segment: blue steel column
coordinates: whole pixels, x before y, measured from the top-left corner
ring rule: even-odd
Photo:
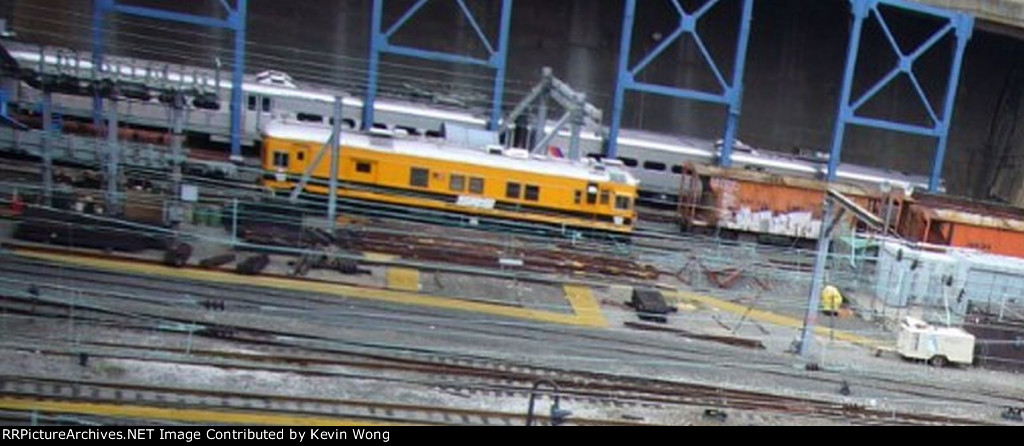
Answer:
[[[621,126],[626,86],[632,77],[629,71],[629,63],[635,19],[636,0],[627,0],[624,12],[622,35],[620,46],[620,53],[618,73],[613,107],[612,122],[610,130],[606,156],[611,159],[616,159],[618,154],[618,140]]]
[[[467,56],[392,44],[389,39],[431,0],[419,0],[385,31],[382,30],[384,0],[374,0],[371,23],[369,75],[363,113],[363,129],[371,129],[374,123],[374,107],[378,91],[379,59],[381,52],[435,61],[482,66],[496,70],[494,94],[491,118],[487,127],[495,131],[500,124],[504,89],[508,46],[513,0],[503,0],[502,8],[501,27],[498,38],[498,49],[494,48],[490,40],[483,32],[477,20],[463,0],[456,0],[456,3],[490,55],[487,59],[476,58]]]
[[[92,56],[93,72],[93,81],[95,81],[100,77],[104,58],[105,47],[106,17],[113,5],[113,0],[94,0],[93,23],[93,52]],[[97,88],[93,95],[93,122],[97,129],[102,129],[104,124],[103,111],[103,100]]]
[[[234,67],[232,81],[231,104],[231,161],[242,162],[241,146],[242,112],[243,91],[242,86],[244,79],[246,29],[247,17],[247,6],[248,0],[237,0],[236,10],[229,12],[229,21],[233,28],[235,36],[234,47]]]
[[[837,179],[846,126],[851,124],[928,137],[937,138],[936,156],[932,169],[929,187],[932,192],[938,192],[941,185],[941,178],[948,138],[965,50],[973,30],[974,20],[972,16],[903,0],[850,0],[855,21],[852,34],[829,166],[828,178],[830,182]],[[851,96],[864,21],[873,15],[882,32],[898,59],[897,65],[854,102]],[[901,74],[907,75],[928,114],[932,124],[925,126],[857,115],[858,110],[868,101],[878,94]],[[940,115],[936,112],[913,67],[920,57],[955,30],[956,46],[946,92],[944,107]],[[946,26],[931,34],[929,39],[917,45],[913,51],[908,52],[899,44],[886,19],[878,8],[882,5],[902,9],[944,20]]]
[[[836,122],[833,144],[829,161],[828,181],[835,181],[837,177],[838,167],[845,135],[846,122],[852,114],[850,103],[853,80],[856,69],[864,21],[868,14],[868,6],[865,0],[852,0],[854,22],[849,44],[848,53],[840,102],[839,115]]]
[[[686,12],[679,0],[670,0],[680,19],[676,28],[634,66],[629,66],[636,13],[637,0],[627,0],[624,13],[622,37],[620,48],[619,70],[613,107],[612,121],[606,154],[607,158],[618,158],[618,140],[621,129],[625,92],[630,89],[646,94],[654,94],[718,104],[727,107],[728,115],[724,131],[722,152],[718,163],[727,168],[732,164],[732,154],[742,108],[743,81],[753,7],[753,0],[742,0],[743,8],[732,76],[728,80],[704,43],[697,25],[712,9],[721,4],[721,0],[707,0],[694,12]],[[672,44],[688,33],[692,36],[704,61],[708,64],[718,83],[721,93],[661,85],[637,81],[637,75],[646,68]]]
[[[502,14],[500,31],[499,36],[499,43],[498,54],[494,55],[491,61],[496,67],[496,71],[494,87],[494,97],[490,122],[487,128],[492,131],[497,131],[503,115],[502,110],[506,73],[506,69],[512,7],[512,0],[502,0]]]
[[[381,32],[381,23],[383,19],[383,0],[374,0],[371,22],[370,51],[370,56],[368,74],[368,85],[363,106],[363,115],[362,130],[370,130],[374,124],[375,116],[375,103],[378,86],[378,73],[381,47],[385,38]]]
[[[733,82],[728,94],[729,106],[725,135],[723,139],[722,153],[719,162],[722,167],[732,167],[732,158],[742,107],[743,85],[746,58],[749,41],[750,27],[752,18],[753,0],[744,1],[739,41],[737,47],[736,61],[734,65]]]
[[[966,45],[970,38],[973,31],[973,17],[960,15],[957,19],[957,47],[950,73],[950,80],[944,106],[942,128],[929,186],[931,193],[939,192],[945,156],[948,142],[948,138],[955,102],[957,89],[959,84]]]

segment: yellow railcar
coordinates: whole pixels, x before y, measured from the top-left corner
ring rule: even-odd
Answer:
[[[615,165],[599,164],[593,161],[575,162],[559,159],[544,159],[528,156],[523,152],[454,147],[442,141],[351,132],[344,132],[342,140],[338,195],[345,198],[496,218],[620,233],[630,233],[636,221],[635,203],[638,182],[632,175]],[[263,168],[266,172],[264,185],[280,191],[291,191],[316,158],[332,130],[324,126],[278,120],[269,123],[264,127]],[[312,171],[312,177],[320,180],[306,185],[306,193],[327,194],[328,188],[324,184],[330,173],[329,152]]]

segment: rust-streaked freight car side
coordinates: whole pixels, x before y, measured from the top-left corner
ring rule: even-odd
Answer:
[[[948,246],[976,249],[994,254],[1024,258],[1024,210],[1004,205],[978,202],[967,199],[919,193],[915,193],[913,199],[905,204],[898,231],[905,238],[912,241]]]
[[[828,189],[832,188],[852,199],[859,205],[884,216],[885,194],[876,187],[824,182],[819,180],[785,176],[741,169],[725,169],[716,167],[688,164],[683,169],[678,212],[682,226],[693,229],[714,228],[744,233],[801,239],[817,239],[822,224],[824,199]],[[891,200],[890,217],[900,216],[901,200]],[[892,193],[903,195],[902,189]]]

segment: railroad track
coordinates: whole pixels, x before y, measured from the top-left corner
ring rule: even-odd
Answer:
[[[304,397],[234,391],[183,389],[163,386],[65,380],[52,378],[35,378],[0,375],[0,396],[34,401],[79,402],[132,406],[168,408],[194,411],[203,410],[234,411],[254,414],[298,416],[290,419],[301,423],[304,416],[339,420],[351,420],[395,424],[506,426],[524,425],[527,417],[526,413],[513,413],[429,406],[379,403],[356,400]],[[645,425],[637,422],[618,420],[591,419],[574,417],[566,424],[579,425]],[[538,413],[537,420],[544,422],[548,417]]]
[[[610,378],[606,375],[593,375],[554,369],[530,367],[497,361],[482,361],[478,358],[465,359],[446,357],[427,359],[420,357],[397,359],[393,356],[379,355],[368,357],[377,363],[360,362],[340,363],[308,356],[317,350],[307,346],[294,350],[291,357],[271,353],[262,358],[244,358],[253,362],[267,361],[272,362],[317,363],[361,367],[371,370],[386,370],[417,374],[417,380],[420,384],[443,389],[448,392],[484,395],[511,394],[521,396],[527,395],[526,385],[539,378],[554,379],[565,386],[567,397],[575,398],[579,401],[598,405],[654,407],[668,405],[681,405],[741,408],[752,410],[771,410],[784,413],[794,411],[837,419],[844,419],[852,414],[870,419],[882,417],[881,413],[861,413],[861,408],[844,406],[833,402],[798,399],[781,400],[773,395],[736,393],[715,387],[659,388],[653,391],[644,384],[622,384],[620,377]],[[250,326],[218,326],[220,330],[230,331],[231,335],[224,340],[248,346],[272,346],[275,334],[264,329],[253,332]],[[912,414],[894,416],[886,412],[883,416],[888,424],[904,417],[908,423],[926,422],[935,423],[965,424],[972,421],[952,418],[922,418]],[[66,317],[67,312],[58,305],[51,312],[51,317],[58,318]],[[83,323],[89,320],[86,308],[79,308],[76,318]],[[600,341],[600,337],[595,335],[576,334],[580,337]],[[112,282],[107,278],[99,282],[108,287]],[[639,351],[623,350],[623,353],[638,355]],[[339,354],[334,350],[323,350],[323,354]],[[613,352],[618,350],[610,345],[604,348]],[[165,305],[176,306],[176,302],[164,302]],[[125,322],[135,318],[128,318],[114,322]],[[298,333],[280,333],[293,337]],[[310,307],[310,311],[317,312],[316,307]],[[259,364],[249,366],[258,370]],[[643,342],[632,342],[639,347]],[[38,271],[21,271],[27,274]],[[111,322],[108,315],[104,321]]]

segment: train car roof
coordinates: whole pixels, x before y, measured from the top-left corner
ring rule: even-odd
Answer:
[[[196,83],[196,78],[208,88],[215,88],[217,84],[212,70],[167,63],[136,59],[109,56],[103,65],[115,65],[121,76],[141,81],[155,75],[162,75],[162,71],[155,67],[177,67],[181,70],[169,70],[167,74],[167,82],[189,86]],[[336,95],[342,95],[345,106],[359,108],[363,107],[363,100],[358,98],[317,85],[311,87],[299,82],[297,87],[259,83],[256,75],[246,73],[242,87],[244,92],[281,98],[288,98],[327,103],[333,103]],[[486,120],[469,113],[410,102],[381,99],[376,102],[375,110],[384,112],[407,113],[440,120],[482,126],[486,124]],[[12,57],[28,68],[35,68],[38,64],[40,55],[38,46],[15,42],[4,41]],[[62,53],[66,58],[73,54],[77,57],[75,69],[90,72],[93,67],[91,53],[66,50]],[[230,90],[233,86],[230,74],[226,72],[221,76],[220,89]],[[56,54],[44,53],[44,64],[49,65],[57,65],[58,59]],[[152,74],[149,67],[154,67]]]
[[[749,182],[777,184],[790,187],[809,190],[824,191],[833,188],[846,195],[861,196],[867,196],[872,195],[872,190],[863,184],[846,182],[830,183],[817,179],[800,177],[786,176],[775,173],[750,170],[741,167],[727,168],[689,163],[686,165],[697,174]]]
[[[483,150],[456,146],[444,142],[388,136],[376,137],[367,133],[347,131],[343,132],[342,145],[362,148],[382,152],[435,159],[500,169],[513,170],[560,177],[566,177],[595,182],[608,182],[612,181],[636,187],[640,182],[627,171],[614,166],[597,166],[590,160],[580,162],[551,158],[538,159],[534,157],[524,158],[491,154]],[[277,120],[265,124],[263,131],[266,136],[274,138],[323,144],[331,137],[332,129],[326,126]]]

